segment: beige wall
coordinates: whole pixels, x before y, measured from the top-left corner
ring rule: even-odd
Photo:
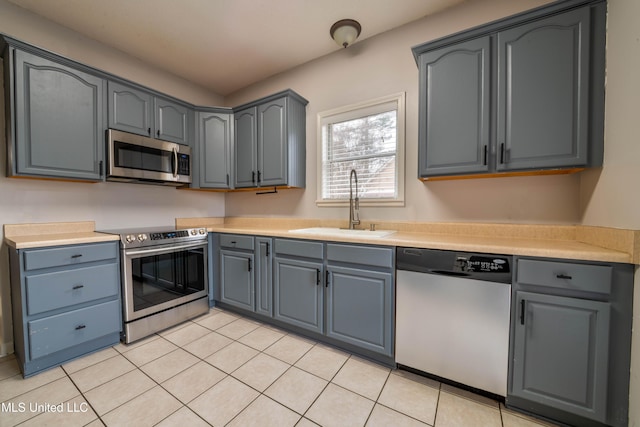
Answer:
[[[251,193],[237,193],[226,195],[226,216],[270,215],[275,216],[293,215],[302,217],[348,219],[347,207],[316,207],[316,119],[319,112],[399,92],[406,92],[406,126],[405,207],[362,207],[359,214],[363,220],[462,221],[537,223],[575,223],[580,221],[579,202],[580,176],[527,177],[436,182],[423,183],[417,179],[418,85],[418,71],[410,48],[418,44],[544,4],[544,0],[511,1],[505,0],[485,0],[464,3],[460,6],[353,45],[347,49],[336,48],[336,52],[274,77],[227,97],[225,101],[230,107],[287,88],[293,89],[309,100],[307,108],[307,189],[261,197],[260,209],[256,209],[256,196]]]
[[[34,222],[79,221],[93,220],[100,229],[135,226],[172,225],[176,217],[224,216],[224,195],[216,193],[177,190],[173,188],[115,183],[101,183],[91,184],[14,179],[6,178],[6,158],[3,89],[0,85],[0,195],[0,224]],[[184,80],[151,67],[128,55],[95,42],[40,18],[5,1],[0,0],[0,32],[81,62],[199,105],[223,105],[222,97],[203,89]],[[12,329],[9,292],[8,257],[6,245],[2,244],[0,251],[0,355],[12,351]],[[0,75],[2,70],[0,59]]]

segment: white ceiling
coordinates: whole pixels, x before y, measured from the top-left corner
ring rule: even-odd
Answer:
[[[8,0],[19,6],[98,41],[127,53],[155,66],[207,88],[220,95],[226,95],[260,80],[340,49],[330,37],[329,29],[336,20],[348,18],[355,19],[362,24],[362,32],[358,41],[371,37],[451,6],[465,0],[21,0]]]

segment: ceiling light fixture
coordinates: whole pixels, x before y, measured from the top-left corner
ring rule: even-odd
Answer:
[[[360,34],[361,30],[361,25],[357,21],[350,19],[344,19],[338,21],[332,25],[330,30],[330,34],[337,44],[345,48],[353,43],[357,38]]]

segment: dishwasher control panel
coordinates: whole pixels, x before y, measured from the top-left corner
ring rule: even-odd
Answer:
[[[456,266],[460,268],[460,271],[498,273],[510,273],[510,260],[505,257],[487,256],[473,255],[471,256],[457,256],[456,261]]]
[[[511,267],[514,257],[507,255],[487,254],[417,248],[410,248],[398,247],[396,254],[396,269],[401,270],[415,271],[433,274],[466,277],[472,279],[485,280],[511,284],[512,276],[512,271]]]

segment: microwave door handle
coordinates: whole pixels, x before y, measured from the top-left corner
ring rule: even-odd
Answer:
[[[175,146],[172,148],[173,152],[173,177],[177,179],[178,175],[178,151],[176,147]]]

